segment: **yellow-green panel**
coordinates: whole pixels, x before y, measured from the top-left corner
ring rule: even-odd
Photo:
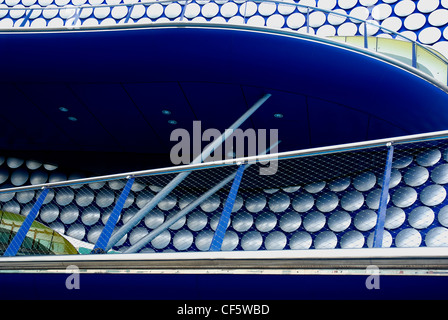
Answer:
[[[440,58],[432,52],[421,47],[417,47],[417,68],[422,71],[430,75],[442,83],[447,84],[447,64]]]
[[[31,255],[34,251],[41,252],[48,254],[78,254],[77,250],[69,241],[52,229],[34,220],[19,250],[19,254],[25,254],[29,251]],[[0,242],[4,248],[5,247],[19,229],[25,219],[25,216],[4,211],[0,211],[0,215],[1,219],[0,224]]]

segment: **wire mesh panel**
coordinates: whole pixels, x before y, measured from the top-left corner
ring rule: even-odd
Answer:
[[[391,191],[391,200],[387,209],[386,226],[390,235],[386,246],[407,247],[417,247],[422,246],[435,247],[448,245],[448,233],[446,215],[448,202],[446,198],[446,185],[448,181],[447,149],[448,143],[445,139],[415,143],[397,145],[393,166],[395,174],[395,187]]]
[[[369,248],[373,247],[388,152],[388,147],[384,144],[376,147],[292,155],[265,163],[245,163],[219,165],[181,171],[131,176],[111,179],[97,179],[92,182],[48,186],[48,193],[17,254],[91,253],[113,212],[118,215],[105,251],[118,253],[179,252],[208,251],[219,222],[237,171],[241,164],[246,166],[234,200],[220,250],[225,251],[289,250]],[[382,247],[433,247],[448,246],[448,205],[445,186],[448,182],[448,142],[445,138],[395,144],[389,184]],[[41,188],[26,188],[20,191],[0,193],[2,214],[0,243],[3,251],[9,246],[42,192]],[[9,166],[5,160],[0,169],[6,172],[3,186],[8,186],[23,166]],[[132,183],[120,210],[116,209],[117,202],[130,178]],[[35,170],[28,172],[28,177],[34,175]]]

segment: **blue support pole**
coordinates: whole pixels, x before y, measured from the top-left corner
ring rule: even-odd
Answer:
[[[417,68],[417,50],[416,43],[414,42],[412,42],[412,67]]]
[[[241,180],[245,169],[245,165],[243,163],[238,169],[236,174],[231,188],[226,201],[216,229],[210,246],[209,251],[220,251],[222,246],[223,241],[227,228],[230,217],[236,198]]]
[[[364,22],[364,48],[368,49],[366,48],[368,48],[368,44],[367,29],[367,24],[368,23]]]
[[[102,231],[91,253],[96,254],[102,253],[106,253],[106,248],[107,246],[113,231],[117,223],[125,202],[128,196],[132,186],[135,179],[133,178],[129,178],[121,194],[116,203],[112,212],[107,221],[105,226]]]
[[[181,16],[180,17],[180,21],[183,21],[187,5],[188,5],[188,0],[185,0],[185,2],[182,8]]]
[[[111,238],[106,248],[106,252],[114,245],[126,234],[133,228],[163,199],[178,185],[192,172],[190,171],[184,171],[180,173],[161,190],[142,208],[122,226],[118,230]],[[217,138],[204,149],[201,154],[194,159],[191,164],[197,164],[202,162],[229,137],[233,134],[234,130],[240,127],[240,125],[246,121],[256,110],[270,98],[271,94],[264,94],[260,99],[235,122],[219,137]]]
[[[3,255],[5,257],[12,257],[16,255],[24,240],[26,236],[42,205],[50,189],[42,189],[42,191],[38,198],[34,204],[31,210],[23,222],[21,226],[13,239],[6,250]]]
[[[374,236],[373,247],[376,248],[382,247],[384,228],[386,213],[387,201],[388,197],[390,180],[394,148],[392,144],[390,144],[388,150],[387,156],[387,160],[384,174],[383,179],[382,187],[378,212],[377,224],[375,230]]]
[[[133,5],[131,6],[130,7],[128,11],[128,13],[125,19],[125,24],[129,22],[134,6]]]
[[[310,25],[309,24],[310,8],[308,7],[307,6],[306,21],[306,31],[307,35],[309,33],[309,29]]]
[[[76,10],[72,24],[72,26],[75,26],[78,21],[80,17],[81,11],[82,13],[83,8],[77,8]]]
[[[29,19],[33,11],[33,9],[30,9],[30,10],[25,17],[20,25],[20,27],[24,27],[26,24],[26,23]]]

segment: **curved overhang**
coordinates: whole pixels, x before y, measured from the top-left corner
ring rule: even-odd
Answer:
[[[333,40],[279,30],[241,26],[167,23],[148,27],[49,31],[0,33],[2,72],[0,91],[3,105],[1,116],[3,134],[0,140],[0,149],[5,153],[20,154],[100,173],[124,171],[169,165],[169,151],[175,143],[169,140],[173,129],[182,128],[192,131],[193,120],[201,120],[202,129],[213,128],[223,131],[266,92],[273,96],[243,125],[243,129],[279,129],[280,151],[284,151],[448,129],[448,88],[427,75],[393,58]],[[169,117],[161,110],[170,110]],[[167,120],[175,120],[177,124],[170,124]],[[74,116],[78,121],[67,120]]]

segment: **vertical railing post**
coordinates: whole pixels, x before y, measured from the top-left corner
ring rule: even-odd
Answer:
[[[310,9],[311,8],[307,7],[306,20],[306,31],[308,35],[309,32],[309,21]]]
[[[132,12],[134,8],[134,4],[133,4],[130,6],[129,7],[128,13],[125,19],[125,23],[124,21],[125,24],[128,23],[131,16]]]
[[[33,11],[33,9],[32,10],[31,8],[25,17],[20,25],[20,27],[24,27],[26,24],[26,23],[29,19]]]
[[[416,43],[414,42],[412,42],[412,67],[417,68],[417,54],[416,50],[417,52]]]
[[[181,14],[180,19],[180,21],[183,21],[187,5],[188,5],[188,0],[185,0],[183,5]]]
[[[384,229],[386,213],[387,201],[389,192],[389,188],[391,173],[393,157],[394,148],[391,142],[388,145],[387,159],[384,173],[379,206],[378,210],[377,223],[374,233],[373,247],[376,248],[382,247]]]
[[[367,22],[364,22],[364,48],[367,49],[368,49],[368,45],[367,30]]]
[[[127,182],[115,205],[113,210],[106,223],[91,253],[106,253],[106,248],[107,246],[113,231],[117,223],[125,202],[128,197],[130,191],[134,181],[134,177],[130,177]]]
[[[72,26],[75,26],[78,21],[79,21],[80,17],[80,15],[83,9],[82,7],[78,7],[76,10],[72,24]]]
[[[235,202],[239,187],[245,168],[245,163],[239,166],[232,185],[230,190],[221,215],[210,246],[209,251],[220,251],[222,246],[223,240],[225,235],[232,210]]]
[[[246,20],[247,10],[247,0],[246,0],[243,5],[245,6],[244,9],[244,14],[243,18],[244,20],[244,24],[247,24],[247,18]]]

